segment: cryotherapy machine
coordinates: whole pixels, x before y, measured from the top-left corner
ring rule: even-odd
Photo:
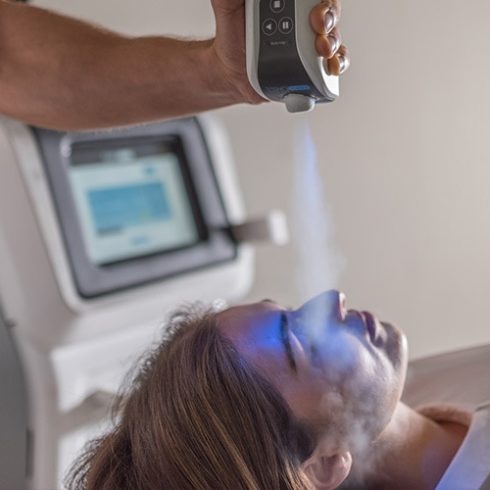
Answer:
[[[128,369],[147,347],[160,336],[160,325],[168,311],[182,301],[238,300],[248,291],[253,275],[253,251],[246,241],[286,241],[284,221],[278,213],[246,223],[225,136],[209,118],[190,118],[132,128],[94,133],[62,133],[29,127],[9,119],[0,120],[0,432],[0,488],[7,490],[52,490],[60,487],[63,474],[86,441],[108,427],[108,409]]]

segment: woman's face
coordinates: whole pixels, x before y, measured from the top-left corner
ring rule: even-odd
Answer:
[[[311,300],[297,310],[285,309],[269,300],[254,304],[234,307],[218,314],[218,325],[223,334],[232,341],[240,353],[246,359],[279,390],[296,416],[312,424],[320,431],[327,431],[332,440],[352,451],[360,450],[375,439],[387,425],[401,396],[406,370],[406,339],[399,329],[389,324],[380,322],[371,313],[345,309],[345,296],[337,291],[330,291]]]

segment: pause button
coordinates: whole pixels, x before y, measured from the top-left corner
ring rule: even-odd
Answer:
[[[284,17],[286,18],[282,18],[279,22],[279,29],[281,33],[285,34],[289,34],[293,29],[293,20],[288,17]]]

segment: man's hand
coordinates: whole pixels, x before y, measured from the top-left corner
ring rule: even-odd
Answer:
[[[179,40],[161,36],[127,37],[87,23],[36,7],[15,2],[0,0],[0,113],[11,116],[31,124],[61,130],[81,130],[125,125],[183,116],[243,102],[257,104],[263,101],[249,83],[246,70],[244,0],[211,0],[216,18],[216,38],[203,41]],[[312,9],[310,20],[313,31],[317,34],[316,48],[320,56],[324,56],[327,71],[337,75],[348,67],[348,58],[336,26],[340,15],[340,0],[325,0]]]
[[[249,84],[246,69],[245,20],[245,0],[211,0],[216,20],[216,35],[212,45],[215,58],[223,71],[226,79],[237,91],[237,100],[254,104],[264,101]],[[325,57],[325,68],[329,74],[339,75],[349,67],[349,60],[346,47],[342,45],[340,33],[337,26],[340,17],[341,9],[339,0],[324,0],[312,9],[310,16],[310,24],[317,35],[316,42],[316,48],[319,55]]]

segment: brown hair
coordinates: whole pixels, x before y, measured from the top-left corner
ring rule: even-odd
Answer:
[[[165,340],[148,356],[122,404],[114,430],[94,443],[75,465],[68,478],[67,488],[81,490],[306,490],[312,489],[299,466],[311,453],[315,444],[313,431],[294,417],[278,391],[238,354],[232,343],[218,332],[215,315],[212,311],[194,307],[177,312],[170,320]]]

